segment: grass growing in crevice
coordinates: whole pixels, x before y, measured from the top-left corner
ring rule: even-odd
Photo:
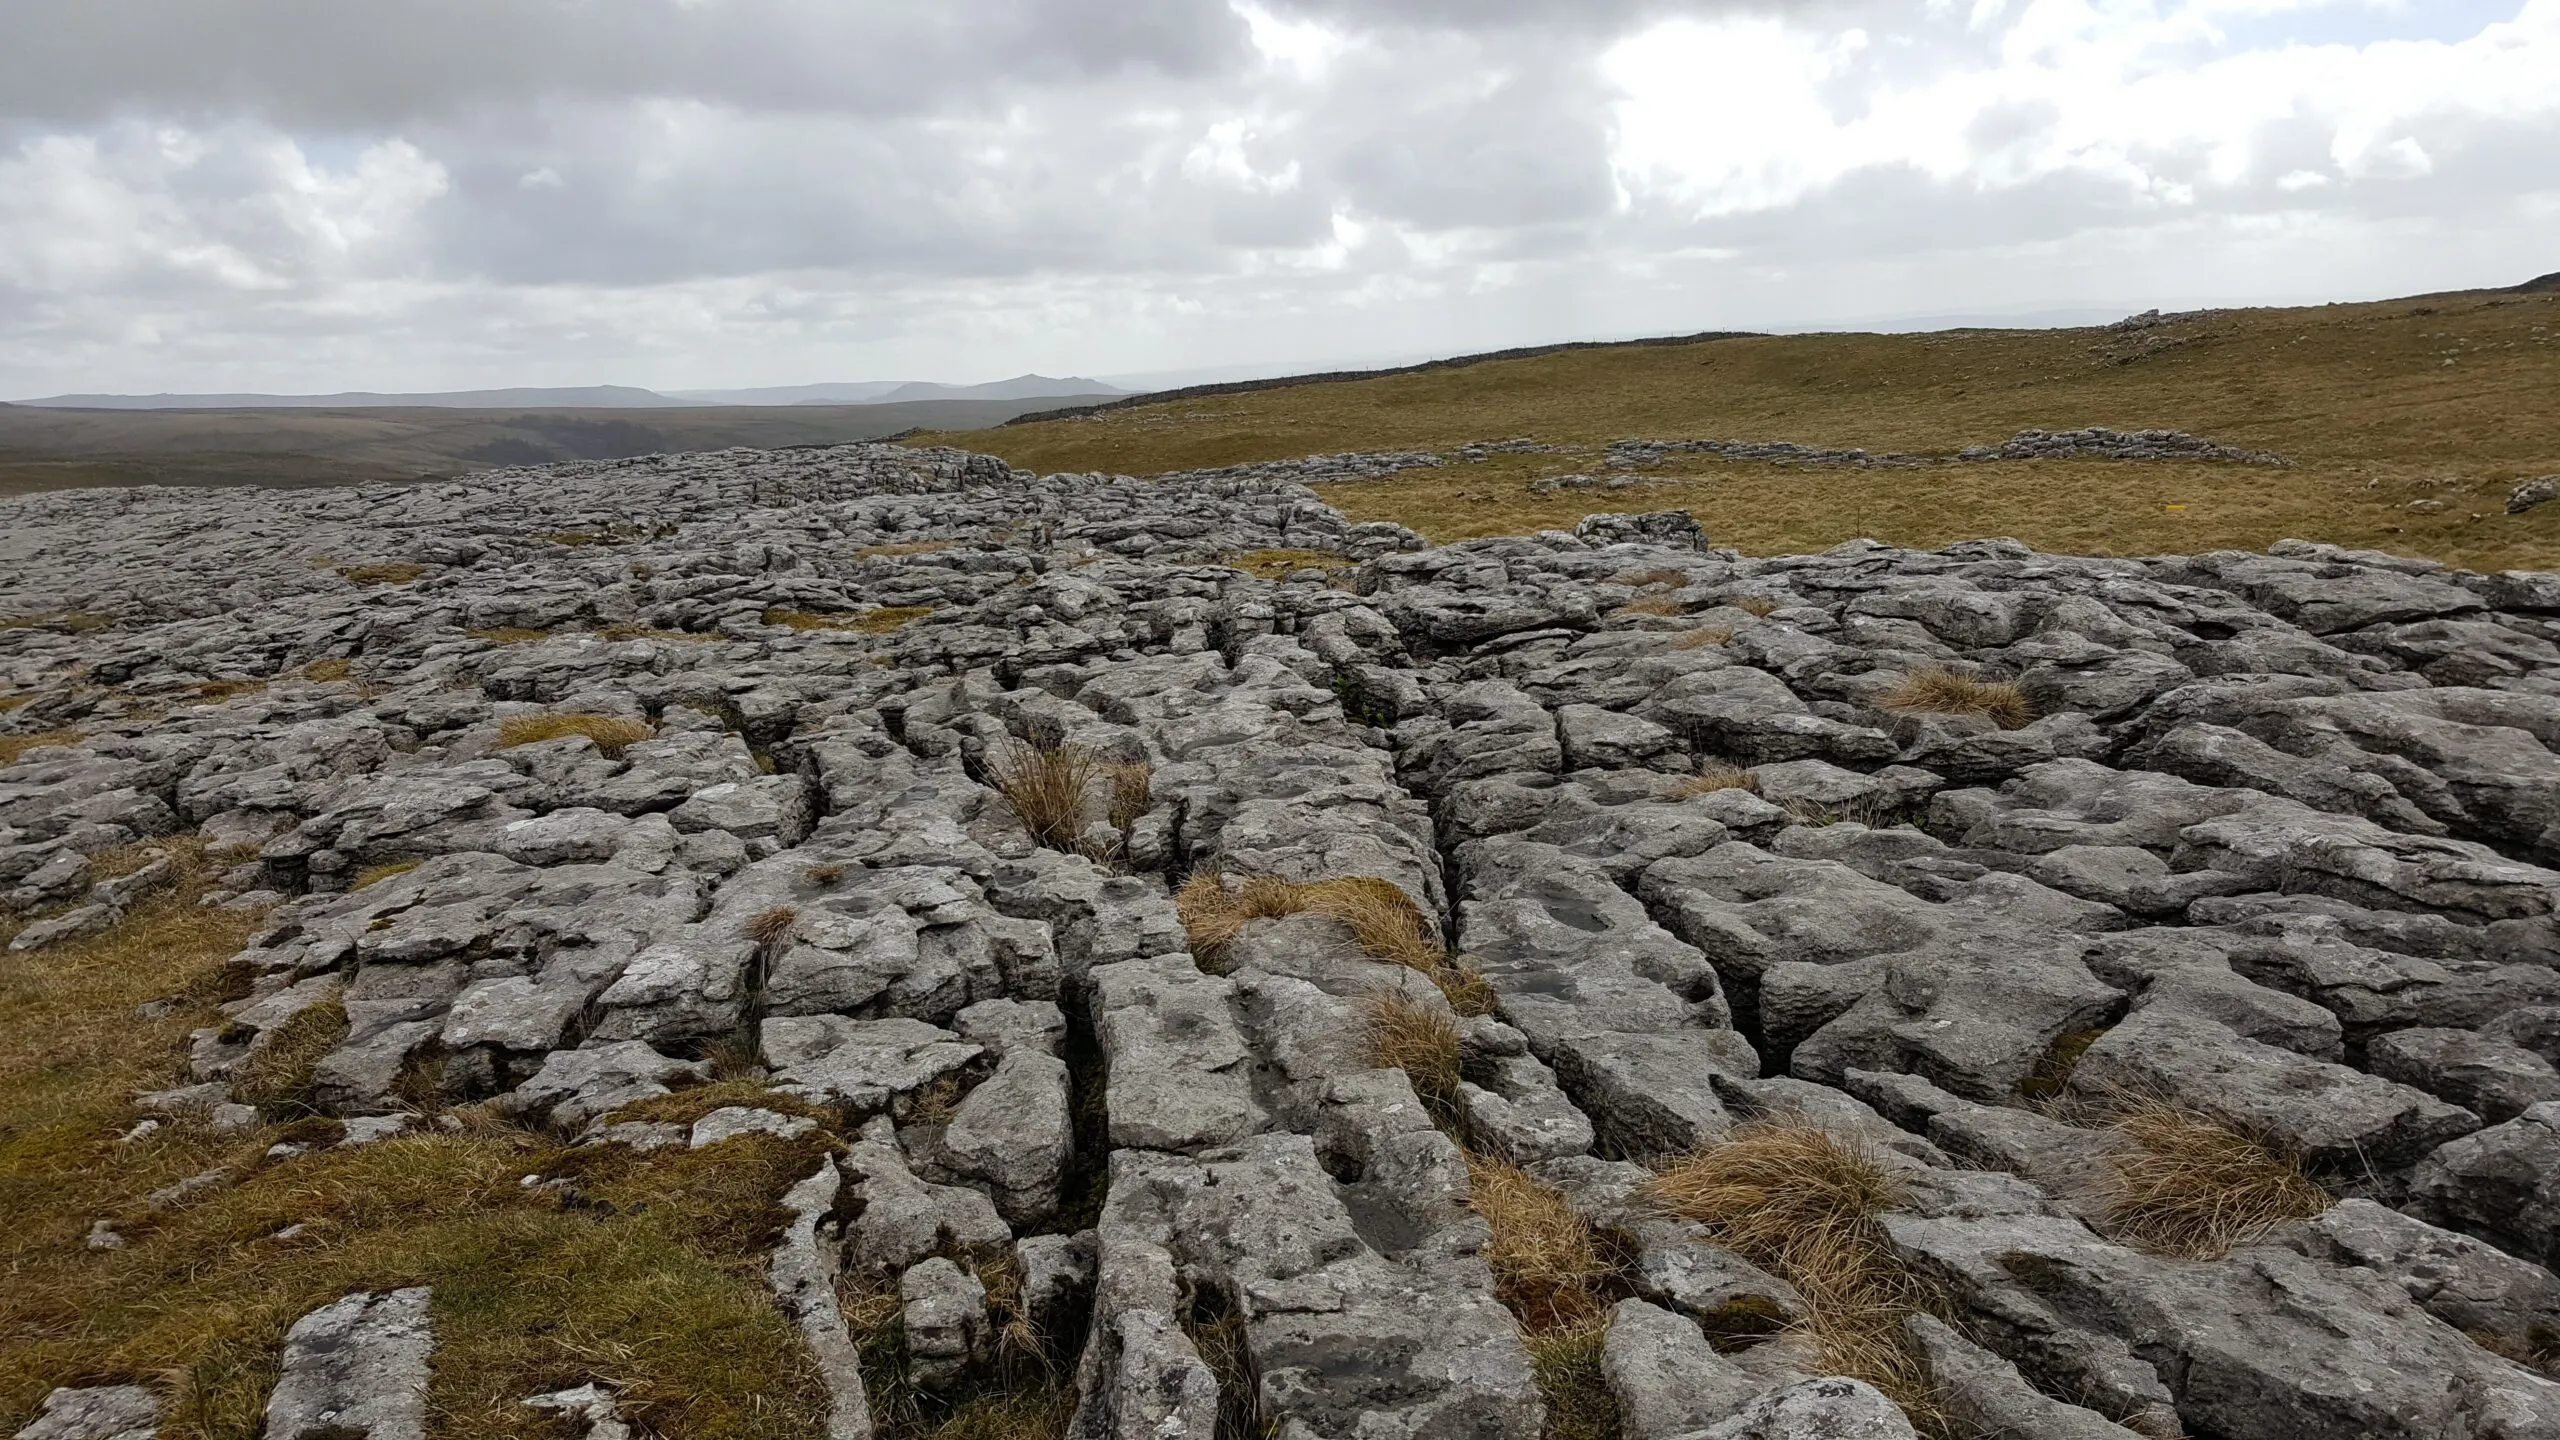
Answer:
[[[268,1110],[309,1110],[314,1073],[320,1061],[343,1042],[349,1032],[349,1018],[342,1002],[332,999],[303,1008],[274,1029],[235,1070],[231,1078],[233,1099]]]
[[[1107,761],[1090,747],[1072,743],[1046,746],[1017,742],[1002,759],[989,764],[989,781],[1037,845],[1049,849],[1078,854],[1086,807],[1093,787],[1108,771]]]
[[[333,567],[340,576],[356,586],[403,585],[413,582],[425,574],[428,567],[414,563],[392,562],[340,565]]]
[[[1698,773],[1675,786],[1669,793],[1673,799],[1686,799],[1727,790],[1739,790],[1756,795],[1760,786],[1756,772],[1723,763],[1710,763],[1702,766]]]
[[[1560,1193],[1506,1161],[1471,1153],[1468,1157],[1471,1208],[1488,1222],[1489,1238],[1482,1255],[1495,1280],[1496,1296],[1514,1316],[1547,1412],[1546,1440],[1608,1440],[1620,1433],[1617,1406],[1599,1366],[1612,1304],[1625,1290],[1600,1238]]]
[[[2039,1104],[2052,1104],[2066,1093],[2071,1078],[2088,1049],[2107,1032],[2104,1028],[2070,1031],[2058,1036],[2020,1084],[2023,1097]]]
[[[359,891],[418,868],[424,862],[416,858],[382,863],[362,869],[350,880],[349,892]]]
[[[1712,1227],[1721,1244],[1792,1283],[1806,1302],[1805,1330],[1832,1372],[1865,1380],[1896,1401],[1925,1433],[1941,1433],[1947,1426],[1925,1366],[1907,1347],[1901,1322],[1931,1299],[1921,1279],[1896,1256],[1876,1220],[1881,1213],[1904,1202],[1903,1186],[1863,1140],[1840,1136],[1799,1121],[1747,1125],[1672,1164],[1647,1185],[1647,1195],[1677,1216]]]
[[[1637,597],[1618,606],[1612,613],[1625,616],[1644,616],[1670,617],[1686,614],[1686,607],[1675,597],[1663,595]]]
[[[1203,1284],[1194,1288],[1180,1319],[1184,1332],[1217,1381],[1219,1394],[1216,1440],[1277,1440],[1279,1421],[1267,1414],[1262,1403],[1259,1371],[1250,1347],[1246,1321],[1225,1293]]]
[[[1313,882],[1289,882],[1270,877],[1247,877],[1230,886],[1222,875],[1207,871],[1192,877],[1175,896],[1178,911],[1195,955],[1205,964],[1218,965],[1226,948],[1249,920],[1305,913],[1323,914],[1346,924],[1364,954],[1416,970],[1435,982],[1460,1016],[1492,1014],[1495,997],[1483,975],[1463,957],[1453,956],[1436,941],[1420,909],[1393,883],[1377,877],[1343,877]]]
[[[1226,556],[1221,563],[1263,580],[1278,581],[1299,570],[1314,569],[1329,572],[1348,570],[1356,567],[1356,563],[1344,557],[1306,549],[1263,549]]]
[[[1045,1335],[1026,1312],[1018,1262],[1010,1249],[974,1251],[945,1244],[937,1252],[969,1272],[987,1293],[986,1321],[994,1342],[994,1359],[949,1394],[928,1394],[909,1384],[901,1291],[896,1277],[846,1274],[837,1283],[839,1306],[860,1358],[876,1440],[1064,1440],[1078,1398],[1069,1380],[1079,1336]]]
[[[783,1190],[813,1167],[826,1138],[747,1137],[708,1153],[575,1149],[471,1111],[454,1112],[464,1126],[340,1151],[309,1121],[217,1135],[198,1117],[180,1116],[143,1141],[116,1143],[135,1120],[132,1095],[184,1082],[188,1032],[221,1021],[216,1005],[238,993],[228,962],[261,923],[258,916],[197,906],[220,872],[199,846],[173,845],[179,883],[137,903],[113,930],[25,955],[0,955],[0,1274],[0,1433],[14,1433],[53,1386],[142,1379],[163,1397],[162,1440],[257,1440],[286,1329],[305,1312],[357,1290],[433,1285],[437,1354],[429,1400],[433,1433],[454,1440],[513,1440],[542,1423],[518,1403],[526,1395],[597,1380],[620,1391],[631,1419],[665,1440],[806,1440],[821,1433],[825,1396],[793,1328],[772,1306],[762,1276]],[[279,1090],[291,1090],[331,1018],[322,1006],[305,1034],[290,1022],[269,1044]],[[181,1179],[219,1170],[226,1181],[163,1211],[143,1197]],[[83,1239],[94,1219],[111,1218],[127,1244],[91,1252]],[[325,1147],[289,1160],[268,1161],[266,1148],[291,1137]],[[568,1179],[568,1187],[524,1187],[527,1173]]]
[[[957,542],[946,540],[875,544],[858,547],[854,553],[858,559],[903,557],[936,553],[954,548]]]
[[[0,769],[15,764],[24,756],[35,749],[59,746],[66,747],[75,745],[87,738],[85,732],[67,729],[10,735],[0,735]]]
[[[2109,1100],[2110,1128],[2131,1143],[2110,1158],[2105,1194],[2107,1227],[2119,1238],[2161,1254],[2212,1260],[2291,1221],[2319,1216],[2336,1203],[2297,1162],[2263,1140],[2216,1119],[2153,1098],[2121,1097]]]
[[[628,746],[649,738],[655,732],[647,722],[632,718],[588,713],[519,715],[501,722],[496,747],[502,749],[584,735],[607,758],[620,759]]]
[[[800,611],[778,606],[762,611],[762,623],[801,632],[820,631],[840,631],[876,635],[890,633],[933,612],[930,606],[882,606],[847,615]]]
[[[1403,1070],[1424,1107],[1443,1131],[1457,1135],[1462,1128],[1459,1102],[1462,1056],[1460,1035],[1449,1011],[1396,990],[1381,988],[1366,996],[1368,1038],[1372,1058],[1379,1067]]]
[[[353,671],[353,662],[345,658],[329,658],[310,662],[302,668],[301,673],[304,679],[317,683],[332,683],[349,679]]]
[[[1925,668],[1911,671],[1878,699],[1878,707],[1893,713],[1979,715],[2003,729],[2019,729],[2031,723],[2037,717],[2025,694],[2014,684],[1981,681],[1941,668]]]

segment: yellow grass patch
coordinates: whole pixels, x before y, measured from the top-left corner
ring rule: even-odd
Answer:
[[[1247,920],[1303,913],[1325,914],[1346,924],[1363,953],[1415,969],[1434,981],[1460,1016],[1492,1014],[1496,998],[1482,974],[1463,957],[1452,956],[1435,941],[1421,911],[1391,882],[1375,877],[1347,877],[1303,883],[1251,876],[1230,887],[1215,873],[1203,872],[1191,878],[1176,895],[1177,908],[1196,957],[1213,966]]]
[[[2138,1099],[2118,1102],[2111,1128],[2133,1144],[2112,1158],[2106,1199],[2108,1224],[2119,1236],[2157,1252],[2202,1259],[2218,1258],[2234,1246],[2262,1236],[2287,1222],[2319,1215],[2336,1203],[2296,1163],[2261,1141],[2219,1121],[2161,1102]]]
[[[1942,668],[1924,668],[1910,672],[1877,700],[1880,707],[1891,712],[1981,715],[2004,729],[2018,729],[2034,721],[2035,712],[2023,692],[2014,684],[1979,681]]]
[[[1723,627],[1703,626],[1675,633],[1668,638],[1668,649],[1685,650],[1725,645],[1734,638],[1734,631]]]
[[[742,934],[757,946],[768,949],[775,947],[790,936],[797,922],[798,912],[795,907],[777,906],[759,912],[748,919],[743,928]]]
[[[1109,824],[1126,834],[1145,815],[1152,801],[1153,768],[1151,762],[1118,762],[1107,766],[1105,775],[1110,787]]]
[[[383,585],[402,585],[415,581],[427,572],[427,566],[402,562],[337,565],[333,568],[341,577],[360,587]]]
[[[1647,1193],[1671,1212],[1714,1228],[1720,1243],[1791,1282],[1807,1302],[1806,1330],[1833,1371],[1873,1383],[1926,1426],[1938,1414],[1926,1370],[1904,1345],[1901,1322],[1927,1298],[1920,1280],[1895,1256],[1875,1217],[1903,1202],[1903,1186],[1866,1143],[1798,1122],[1752,1124],[1680,1160],[1647,1185]]]
[[[1333,571],[1355,568],[1355,562],[1344,557],[1311,550],[1282,548],[1257,550],[1226,556],[1222,563],[1264,580],[1277,581],[1303,568]]]
[[[113,616],[89,612],[56,612],[36,615],[0,615],[0,631],[35,628],[50,629],[72,634],[85,634],[114,624]]]
[[[349,679],[353,671],[353,661],[342,658],[331,658],[310,662],[301,671],[304,679],[319,683],[332,683]]]
[[[931,613],[931,607],[921,606],[877,607],[851,615],[827,614],[772,607],[762,613],[762,623],[800,631],[844,631],[867,634],[884,634],[894,631]]]
[[[0,767],[13,765],[23,756],[33,750],[46,747],[75,745],[86,738],[85,732],[68,729],[8,735],[0,735]]]
[[[263,692],[271,682],[261,679],[239,679],[235,680],[209,680],[195,687],[194,700],[200,703],[214,704],[243,696]]]
[[[2045,550],[2133,555],[2262,548],[2288,536],[2416,554],[2479,570],[2560,567],[2560,505],[2506,516],[2502,499],[2517,480],[2559,472],[2560,295],[2479,292],[2350,305],[2205,312],[2132,333],[2095,329],[1803,335],[1586,350],[1413,374],[1133,406],[1081,417],[916,440],[964,444],[1033,470],[1146,474],[1352,450],[1452,450],[1488,435],[1521,435],[1577,453],[1494,457],[1317,488],[1354,519],[1404,522],[1436,541],[1570,527],[1586,512],[1630,501],[1530,489],[1543,476],[1594,469],[1600,447],[1619,438],[1774,440],[1942,456],[2031,428],[2164,427],[2292,458],[2290,468],[2178,462],[2004,461],[1910,469],[1824,469],[1681,455],[1650,471],[1642,509],[1691,509],[1717,541],[1752,554],[1812,553],[1861,535],[1908,547],[2009,535]]]
[[[1710,763],[1702,766],[1698,774],[1682,781],[1668,793],[1675,799],[1691,798],[1726,790],[1739,790],[1756,794],[1760,785],[1756,772],[1723,763]]]
[[[644,720],[590,713],[520,715],[501,722],[496,746],[503,749],[575,736],[588,737],[607,758],[620,759],[627,747],[650,737],[654,732]]]

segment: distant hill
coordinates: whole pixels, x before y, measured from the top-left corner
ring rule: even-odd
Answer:
[[[29,407],[71,409],[152,410],[325,409],[382,408],[525,409],[661,408],[683,406],[686,402],[640,388],[610,385],[589,387],[525,388],[406,394],[349,392],[327,395],[222,394],[164,394],[144,395],[72,394],[16,402]]]
[[[662,392],[673,398],[691,403],[746,406],[783,406],[807,404],[869,404],[910,382],[874,381],[719,390],[673,390]]]
[[[1054,378],[1032,374],[1001,381],[969,386],[957,386],[919,382],[899,386],[879,398],[886,403],[933,400],[1007,400],[1082,397],[1116,397],[1130,393],[1099,381],[1080,377]]]
[[[2518,293],[2546,293],[2560,290],[2560,271],[2538,277],[2515,288]]]
[[[918,427],[959,431],[992,425],[1049,402],[1034,400],[957,400],[841,405],[566,408],[559,409],[412,407],[178,409],[128,410],[0,406],[0,495],[96,485],[344,484],[452,475],[490,467],[746,446],[765,449],[879,439]]]

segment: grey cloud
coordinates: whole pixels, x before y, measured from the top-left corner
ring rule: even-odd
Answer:
[[[1147,74],[1194,77],[1232,70],[1248,53],[1243,24],[1225,5],[1194,0],[702,0],[114,0],[15,0],[0,9],[0,112],[80,121],[116,113],[256,115],[299,126],[364,127],[546,97],[686,97],[767,109],[827,109],[866,114],[902,114],[1003,104],[1004,86]]]

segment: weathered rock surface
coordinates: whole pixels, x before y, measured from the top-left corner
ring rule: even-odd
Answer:
[[[2331,545],[2139,560],[2044,555],[2007,541],[1757,559],[1714,548],[1686,514],[1593,516],[1573,530],[1433,547],[1399,526],[1351,524],[1302,482],[1385,475],[1439,456],[1335,456],[1171,477],[1032,476],[960,451],[861,447],[642,458],[357,490],[76,491],[7,500],[0,614],[103,613],[112,624],[0,629],[0,733],[62,732],[0,771],[0,905],[29,964],[166,893],[176,862],[124,849],[197,835],[225,866],[214,903],[268,911],[229,1003],[154,1112],[254,1121],[231,1087],[272,1044],[327,1022],[312,1095],[366,1139],[427,1103],[484,1101],[584,1141],[733,1153],[807,1137],[810,1109],[853,1140],[791,1192],[772,1284],[829,1386],[833,1440],[870,1435],[861,1361],[834,1295],[839,1279],[898,1301],[909,1384],[956,1395],[994,1374],[1002,1256],[1080,1393],[1077,1437],[1209,1438],[1252,1411],[1294,1440],[1527,1439],[1545,1420],[1527,1351],[1496,1290],[1458,1141],[1525,1166],[1607,1234],[1619,1271],[1604,1374],[1631,1437],[1910,1435],[1877,1391],[1803,1368],[1804,1293],[1643,1199],[1644,1166],[1761,1122],[1813,1123],[1867,1144],[1907,1182],[1884,1232],[1948,1304],[1906,1337],[1959,1423],[1987,1436],[2560,1436],[2560,1278],[2560,706],[2560,578],[2478,575]],[[2292,1153],[2343,1203],[2207,1261],[2118,1244],[2106,1196],[2131,1141],[2102,1123],[2127,1096],[2169,1101]],[[352,1296],[296,1324],[269,1412],[274,1436],[417,1434],[429,1371],[424,1291]],[[1414,917],[1396,945],[1329,915],[1264,916],[1195,955],[1174,895],[1206,875],[1383,882]],[[1427,1098],[1370,1043],[1382,992],[1456,1034],[1457,1076]],[[149,1434],[149,1391],[62,1391],[26,1434]],[[1902,678],[1935,668],[2014,688],[2024,715],[1894,710]],[[1045,750],[1090,782],[1035,836],[993,784]],[[2023,434],[1998,453],[2237,459],[2182,436]],[[625,1107],[744,1072],[793,1097],[675,1124]],[[1493,1014],[1364,947],[1449,949]],[[1327,556],[1268,581],[1224,561],[1270,549]],[[361,585],[332,567],[351,556],[418,567],[414,579]],[[1615,449],[1634,468],[1682,447]]]

